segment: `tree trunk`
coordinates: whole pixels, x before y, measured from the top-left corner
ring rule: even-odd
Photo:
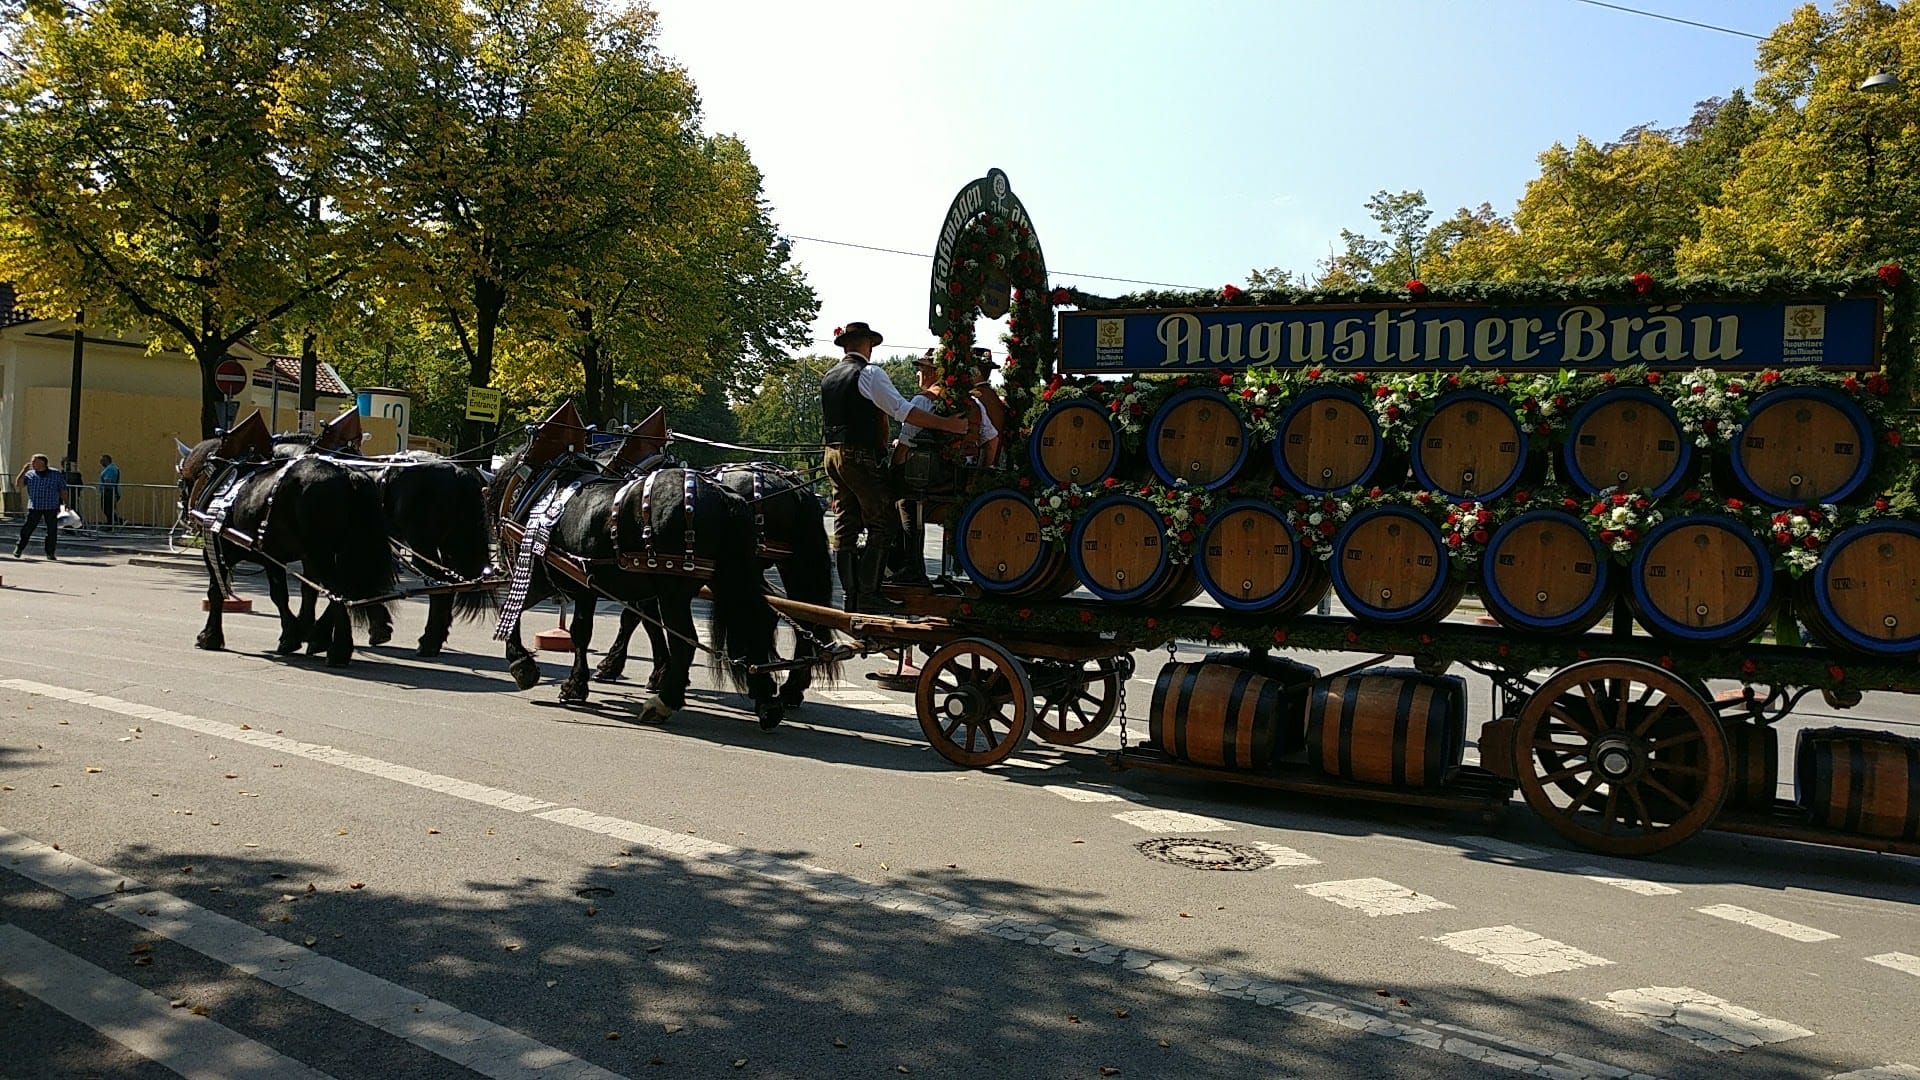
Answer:
[[[474,348],[470,356],[469,386],[484,388],[490,386],[496,333],[500,314],[506,298],[506,290],[500,283],[481,277],[474,280],[475,330]],[[469,419],[463,423],[462,454],[479,447],[489,439],[490,424]]]
[[[317,407],[317,348],[316,335],[309,330],[302,338],[299,366],[298,409],[305,413],[313,413]],[[316,430],[319,419],[315,416]],[[277,367],[274,374],[277,382]]]
[[[605,416],[608,377],[602,369],[600,344],[593,328],[593,311],[589,308],[583,308],[575,315],[582,332],[581,360],[583,375],[582,416],[587,424],[606,429]]]
[[[212,438],[222,422],[224,398],[215,384],[215,373],[225,356],[225,349],[212,340],[204,339],[193,343],[194,355],[199,369],[202,394],[200,425],[200,439]]]

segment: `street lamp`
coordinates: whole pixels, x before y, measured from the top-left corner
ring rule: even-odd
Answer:
[[[1898,92],[1902,87],[1898,76],[1884,67],[1874,74],[1869,76],[1856,87],[1856,91],[1872,94],[1888,94]]]

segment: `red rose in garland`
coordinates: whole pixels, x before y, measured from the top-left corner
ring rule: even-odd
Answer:
[[[1903,280],[1903,269],[1897,264],[1884,264],[1877,269],[1876,275],[1882,284],[1889,288],[1898,288]]]
[[[1428,294],[1428,289],[1421,280],[1416,278],[1408,281],[1405,286],[1406,291],[1415,299],[1425,298]]]
[[[1636,292],[1643,296],[1650,294],[1653,290],[1654,280],[1650,273],[1643,271],[1633,274],[1630,280]]]
[[[1222,287],[1221,296],[1224,303],[1233,304],[1241,302],[1245,294],[1243,290],[1231,284]]]
[[[1055,306],[1065,306],[1072,303],[1072,294],[1067,288],[1054,288],[1050,294],[1050,302]]]

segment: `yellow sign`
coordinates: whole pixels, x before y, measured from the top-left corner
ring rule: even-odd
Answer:
[[[499,421],[502,394],[499,390],[488,388],[468,387],[465,419],[494,423]]]

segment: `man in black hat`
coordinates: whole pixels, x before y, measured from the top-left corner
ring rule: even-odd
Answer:
[[[846,610],[876,612],[898,610],[900,605],[880,594],[879,585],[889,548],[899,542],[899,524],[889,478],[891,435],[890,420],[964,436],[969,426],[966,417],[942,417],[906,401],[883,370],[869,363],[871,352],[884,338],[864,322],[853,322],[836,331],[835,344],[846,351],[845,357],[822,377],[823,432],[826,471],[835,489],[834,543]],[[869,537],[864,554],[857,554],[856,542],[863,528]]]

